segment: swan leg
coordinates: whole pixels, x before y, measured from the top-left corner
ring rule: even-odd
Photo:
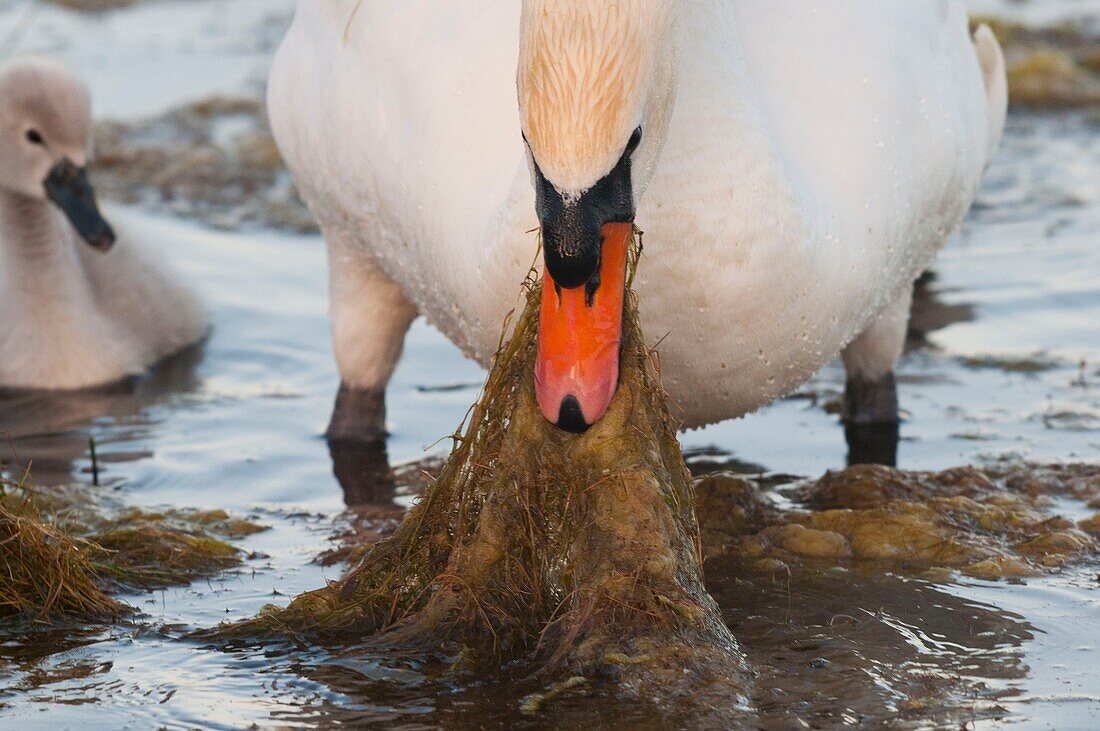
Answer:
[[[897,459],[897,447],[900,435],[898,399],[894,369],[904,346],[912,298],[911,285],[878,315],[864,331],[843,350],[842,357],[847,377],[842,417],[849,449],[848,464],[874,463],[895,466]]]
[[[330,442],[349,442],[368,443],[385,441],[385,390],[402,352],[406,333],[418,312],[399,287],[371,260],[346,232],[325,230],[325,236],[328,247],[332,337],[341,383],[326,436]]]

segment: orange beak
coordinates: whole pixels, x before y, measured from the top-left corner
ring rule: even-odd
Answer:
[[[578,433],[586,430],[605,413],[617,389],[628,247],[633,230],[633,223],[612,223],[604,225],[598,284],[593,291],[589,284],[570,289],[560,289],[547,271],[544,276],[535,377],[536,398],[542,411],[548,420],[565,430]]]

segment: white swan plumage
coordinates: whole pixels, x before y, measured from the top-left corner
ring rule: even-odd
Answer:
[[[876,380],[892,369],[900,352],[913,282],[964,218],[1003,129],[1007,96],[1003,56],[988,28],[972,36],[961,0],[765,2],[738,0],[486,0],[457,3],[442,0],[299,0],[295,19],[277,55],[269,85],[269,112],[279,147],[323,230],[329,248],[335,349],[345,390],[383,390],[400,354],[404,332],[419,312],[470,356],[485,364],[497,348],[500,326],[537,251],[532,170],[537,163],[566,199],[608,172],[636,124],[647,129],[634,163],[637,225],[645,231],[645,253],[636,280],[645,331],[660,347],[664,383],[686,428],[743,415],[796,388],[842,350],[850,378]],[[571,73],[590,80],[552,91],[559,75]]]

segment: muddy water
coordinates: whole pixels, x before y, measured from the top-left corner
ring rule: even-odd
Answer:
[[[158,246],[201,288],[215,310],[215,331],[208,343],[132,385],[78,396],[6,395],[0,398],[0,453],[13,473],[31,461],[37,483],[92,482],[89,438],[97,443],[99,488],[138,505],[219,508],[257,517],[274,529],[237,542],[251,556],[243,570],[189,587],[122,597],[144,613],[134,623],[107,629],[0,626],[0,724],[16,727],[322,727],[337,722],[395,722],[408,726],[566,726],[595,717],[612,727],[656,725],[653,708],[567,696],[549,717],[523,717],[517,699],[537,688],[521,681],[441,686],[432,663],[385,664],[360,654],[275,646],[215,650],[181,638],[188,629],[244,618],[341,573],[315,564],[348,502],[406,506],[410,498],[366,477],[362,462],[333,461],[321,436],[337,382],[328,342],[323,251],[319,239],[257,228],[227,232],[139,207],[113,208],[113,221]],[[1097,459],[1100,442],[1100,118],[1087,112],[1012,115],[1005,144],[964,230],[943,253],[916,306],[911,346],[898,373],[907,420],[899,459],[906,468],[933,469],[1003,457],[1066,460]],[[958,579],[938,584],[896,569],[794,569],[790,575],[745,574],[731,561],[708,562],[708,584],[759,674],[754,722],[766,727],[995,724],[1001,718],[1029,727],[1088,728],[1100,720],[1100,585],[1095,565],[1015,583]],[[61,55],[89,73],[100,112],[124,119],[147,115],[212,94],[252,94],[293,4],[282,0],[165,1],[94,15],[0,0],[0,39],[14,35],[16,47]],[[833,366],[795,395],[747,419],[684,435],[697,469],[729,468],[785,482],[781,475],[814,476],[844,464],[843,434],[831,412],[844,378]],[[390,392],[392,462],[419,459],[463,417],[484,375],[435,332],[418,321]],[[1091,514],[1080,503],[1060,498],[1052,510],[1075,519]],[[1096,12],[1094,3],[1052,3],[1073,18]],[[1044,4],[1033,1],[1008,6],[1041,16]],[[126,43],[95,43],[106,36]]]

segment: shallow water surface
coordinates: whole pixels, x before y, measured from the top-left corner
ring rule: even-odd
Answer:
[[[325,262],[320,239],[258,229],[226,233],[132,207],[108,210],[116,224],[153,243],[200,286],[216,313],[210,341],[130,385],[77,395],[5,394],[0,397],[0,454],[13,474],[31,462],[38,485],[93,481],[89,439],[97,445],[96,478],[103,489],[137,505],[218,508],[256,517],[273,529],[236,543],[252,556],[241,570],[193,586],[122,597],[144,614],[133,623],[109,629],[0,627],[0,721],[13,727],[322,727],[335,723],[393,722],[408,726],[571,726],[594,717],[609,727],[655,726],[652,708],[567,696],[547,716],[520,716],[518,698],[538,688],[521,681],[488,682],[460,688],[437,684],[432,665],[383,663],[374,657],[282,646],[218,650],[180,638],[188,630],[244,618],[341,574],[316,563],[348,503],[408,504],[408,498],[364,476],[362,463],[331,455],[321,436],[338,382],[328,340]],[[946,248],[918,297],[909,351],[900,367],[901,398],[907,413],[899,459],[904,468],[933,469],[1007,456],[1038,460],[1095,460],[1100,453],[1100,123],[1093,113],[1013,114],[1004,145],[964,229]],[[759,726],[780,728],[891,723],[898,726],[1016,723],[1026,727],[1088,728],[1100,722],[1100,666],[1095,628],[1100,625],[1100,585],[1093,565],[1016,584],[966,580],[944,583],[878,569],[799,571],[781,577],[745,575],[721,560],[707,564],[709,586],[759,675],[754,702]],[[226,0],[218,2],[153,2],[104,15],[78,16],[47,6],[24,34],[28,47],[58,53],[95,71],[97,102],[114,116],[144,115],[210,93],[246,92],[261,74],[291,4]],[[844,433],[826,407],[842,393],[843,371],[833,365],[794,395],[748,418],[683,435],[693,462],[756,474],[813,476],[845,464]],[[415,323],[390,392],[390,461],[403,462],[446,451],[436,440],[452,431],[476,396],[484,373],[423,322]],[[134,81],[147,95],[117,85],[136,66],[151,76],[172,66],[179,55],[209,58],[212,68],[193,66],[179,85]],[[143,38],[133,58],[86,47],[85,29]],[[0,32],[15,27],[22,3],[0,2]],[[1077,519],[1090,514],[1079,502],[1060,500],[1056,511]]]

